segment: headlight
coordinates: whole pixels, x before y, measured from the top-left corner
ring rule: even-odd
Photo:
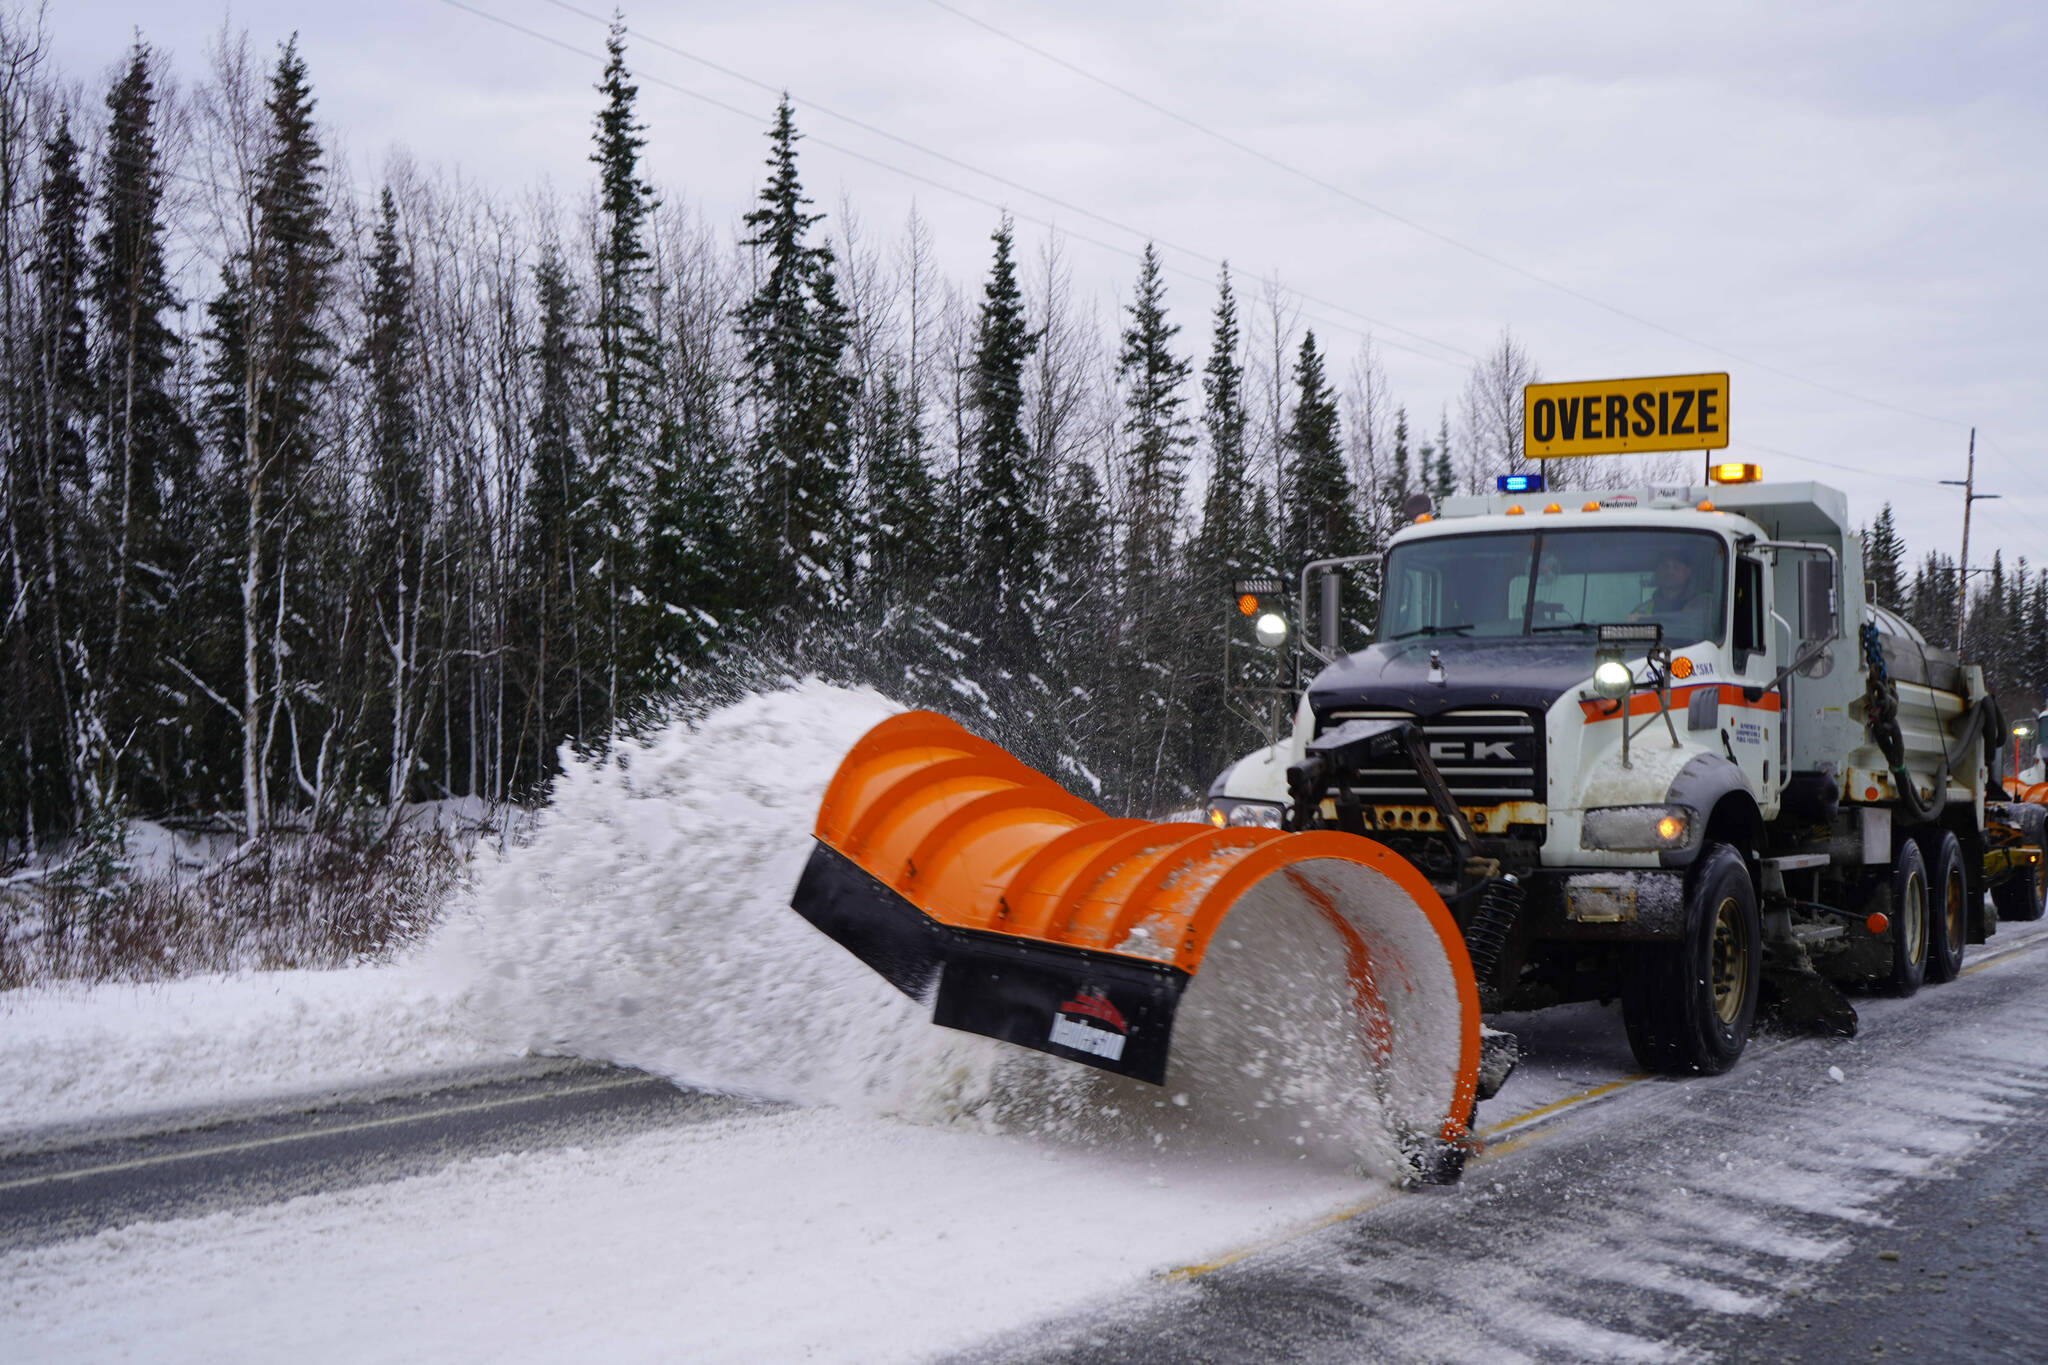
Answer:
[[[1593,675],[1593,690],[1600,696],[1608,700],[1618,700],[1628,695],[1633,687],[1633,676],[1628,666],[1620,661],[1609,660],[1598,664]]]
[[[1284,807],[1273,803],[1225,798],[1215,798],[1209,804],[1208,821],[1215,826],[1248,826],[1277,829],[1282,828],[1284,820]]]
[[[1259,643],[1268,648],[1277,648],[1287,638],[1288,626],[1285,618],[1277,613],[1267,612],[1257,618],[1254,627],[1254,632]]]
[[[1617,851],[1659,851],[1689,847],[1693,841],[1697,814],[1692,808],[1680,805],[1639,805],[1589,809],[1585,812],[1581,827],[1581,847]]]

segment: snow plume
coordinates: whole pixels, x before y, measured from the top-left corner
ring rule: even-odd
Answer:
[[[531,840],[485,869],[436,950],[463,971],[484,1030],[497,1043],[642,1067],[682,1084],[764,1098],[1081,1141],[1245,1153],[1249,1149],[1383,1169],[1392,1149],[1372,1118],[1378,1107],[1356,1084],[1357,1063],[1330,1063],[1328,1039],[1302,1041],[1297,1018],[1329,974],[1295,935],[1260,936],[1260,954],[1228,941],[1187,999],[1167,1086],[1148,1086],[930,1023],[930,1007],[908,999],[789,909],[824,789],[846,750],[871,726],[900,709],[879,694],[808,681],[715,710],[692,725],[675,724],[605,759],[570,764]],[[1335,995],[1323,1017],[1344,1016]]]
[[[682,1084],[778,1100],[909,1111],[953,1081],[986,1074],[993,1044],[931,1028],[926,1013],[788,909],[790,897],[812,846],[811,827],[826,785],[844,753],[866,730],[900,708],[873,691],[844,689],[809,680],[783,691],[747,697],[689,724],[677,722],[603,759],[569,763],[531,840],[480,872],[468,905],[457,908],[440,952],[455,954],[473,974],[472,1000],[486,1029],[516,1045],[642,1067]]]

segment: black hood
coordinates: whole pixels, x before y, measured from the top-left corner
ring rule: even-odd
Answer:
[[[1447,636],[1376,643],[1329,666],[1312,682],[1308,697],[1316,714],[1359,706],[1403,710],[1425,718],[1448,710],[1488,705],[1545,710],[1570,688],[1586,683],[1595,665],[1595,644],[1589,636],[1575,635],[1478,638]],[[1431,681],[1431,651],[1441,656],[1443,683]]]

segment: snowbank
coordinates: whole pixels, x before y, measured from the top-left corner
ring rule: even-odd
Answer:
[[[149,1112],[287,1095],[511,1058],[517,1054],[479,1039],[457,1001],[460,987],[426,966],[401,965],[334,971],[296,971],[201,977],[163,984],[41,987],[0,994],[0,1131],[31,1129]]]

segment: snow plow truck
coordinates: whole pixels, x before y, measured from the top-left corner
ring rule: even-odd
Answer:
[[[1753,466],[1720,466],[1709,483],[1549,496],[1537,475],[1419,510],[1376,557],[1380,609],[1370,643],[1340,650],[1341,582],[1364,558],[1311,563],[1283,596],[1304,661],[1289,730],[1215,779],[1200,824],[1113,819],[942,717],[916,711],[887,720],[853,747],[825,795],[794,908],[907,994],[932,1004],[934,1020],[1155,1085],[1169,1082],[1175,1014],[1195,1005],[1222,958],[1281,933],[1318,946],[1296,962],[1325,981],[1300,993],[1343,1034],[1421,1180],[1455,1179],[1469,1148],[1473,1107],[1513,1066],[1512,1039],[1482,1027],[1481,1015],[1617,998],[1632,1052],[1651,1072],[1720,1073],[1737,1062],[1762,1010],[1787,1026],[1852,1035],[1857,1021],[1843,985],[1905,993],[1958,975],[1967,946],[2044,909],[2044,805],[1999,801],[1986,764],[2008,732],[1981,675],[1865,593],[1861,546],[1840,491],[1813,483],[1761,483]],[[1282,633],[1261,599],[1244,594],[1265,642]],[[1299,638],[1319,600],[1317,640]]]

